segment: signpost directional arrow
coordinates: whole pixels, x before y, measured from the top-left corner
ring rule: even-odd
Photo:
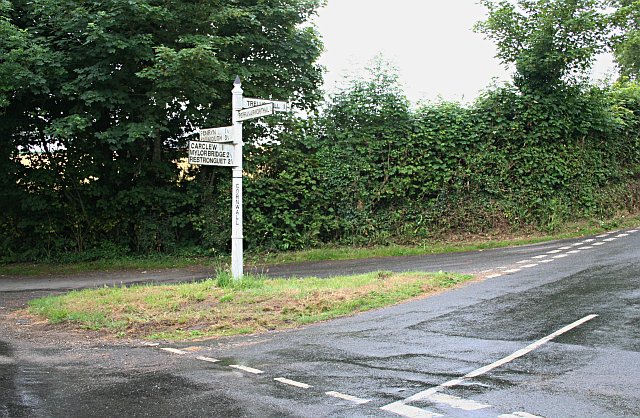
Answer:
[[[232,125],[227,127],[212,128],[200,129],[199,132],[201,141],[214,142],[233,142],[232,133]]]
[[[291,107],[288,102],[273,100],[269,100],[253,98],[243,98],[243,108],[250,108],[271,103],[273,103],[275,112],[291,112]]]
[[[237,114],[238,114],[237,119],[238,122],[265,116],[272,115],[274,112],[274,104],[270,102],[263,105],[252,107],[247,109],[239,110]]]

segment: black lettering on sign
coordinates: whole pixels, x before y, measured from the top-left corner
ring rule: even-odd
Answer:
[[[240,184],[236,184],[235,203],[235,219],[236,225],[240,226],[241,218],[241,191]]]

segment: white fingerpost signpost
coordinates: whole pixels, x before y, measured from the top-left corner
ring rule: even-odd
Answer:
[[[232,228],[231,269],[233,278],[237,279],[243,276],[243,207],[242,184],[242,122],[248,120],[274,114],[274,112],[290,112],[291,108],[288,102],[248,98],[244,98],[240,78],[237,76],[234,82],[234,87],[232,91],[232,126],[215,128],[199,129],[200,141],[189,141],[188,148],[188,160],[190,164],[225,166],[232,167]]]

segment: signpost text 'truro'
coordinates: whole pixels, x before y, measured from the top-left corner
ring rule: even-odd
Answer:
[[[243,215],[242,192],[242,123],[245,121],[274,114],[274,112],[291,112],[291,107],[288,102],[250,98],[244,98],[240,78],[236,77],[232,94],[232,125],[227,127],[205,128],[199,130],[200,141],[188,141],[188,160],[189,164],[224,166],[232,167],[232,234],[231,269],[233,278],[237,279],[243,276]]]

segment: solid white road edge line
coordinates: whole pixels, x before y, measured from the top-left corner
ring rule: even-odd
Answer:
[[[247,372],[255,374],[260,374],[264,373],[263,371],[253,368],[245,366],[239,365],[230,365],[229,367],[233,368]]]
[[[364,404],[369,402],[372,401],[368,399],[364,399],[334,391],[328,391],[330,392],[325,392],[326,395],[345,400],[358,404]]]
[[[299,382],[285,378],[281,377],[277,378],[274,378],[275,381],[278,381],[282,383],[301,388],[307,389],[312,387],[312,386],[305,383]]]
[[[458,385],[466,380],[480,376],[494,369],[525,355],[547,343],[557,337],[595,318],[599,316],[595,314],[591,314],[566,326],[543,338],[538,340],[531,344],[505,357],[490,364],[477,369],[467,374],[460,378],[454,379],[437,386],[428,389],[415,394],[401,401],[398,401],[381,408],[387,410],[385,407],[395,404],[405,404],[425,399],[444,388]]]

